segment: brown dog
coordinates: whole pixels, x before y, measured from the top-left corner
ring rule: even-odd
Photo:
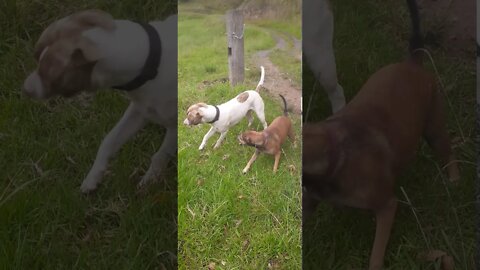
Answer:
[[[275,174],[277,170],[281,154],[281,147],[287,136],[294,142],[295,140],[291,122],[288,116],[287,109],[287,104],[285,98],[281,95],[284,105],[284,115],[276,118],[271,123],[263,132],[251,131],[247,131],[241,134],[238,138],[240,144],[252,146],[256,148],[255,152],[242,172],[246,174],[252,164],[261,152],[275,156],[275,161],[273,170]]]
[[[318,198],[352,207],[373,210],[376,216],[376,233],[369,265],[370,270],[382,268],[386,246],[389,238],[397,206],[397,200],[394,193],[394,180],[402,168],[413,159],[422,137],[426,140],[447,170],[451,181],[459,180],[459,171],[451,149],[443,112],[441,95],[436,86],[435,78],[421,67],[421,55],[414,50],[422,46],[418,24],[418,13],[415,1],[408,2],[414,28],[413,37],[410,44],[411,56],[404,62],[387,66],[372,75],[356,96],[347,106],[325,121],[315,124],[306,124],[303,129],[303,201],[304,217],[311,213],[318,203]]]

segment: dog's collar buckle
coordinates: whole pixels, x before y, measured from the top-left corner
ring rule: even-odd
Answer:
[[[220,113],[220,112],[219,108],[215,105],[212,105],[215,107],[216,111],[216,113],[214,119],[212,121],[206,122],[210,124],[215,122],[219,119]]]
[[[155,28],[151,24],[146,23],[136,22],[141,25],[146,32],[148,36],[149,42],[149,52],[147,58],[140,74],[131,81],[123,85],[117,86],[113,86],[114,89],[129,91],[134,90],[140,87],[157,76],[158,72],[158,68],[161,60],[162,46],[161,40],[159,35]]]

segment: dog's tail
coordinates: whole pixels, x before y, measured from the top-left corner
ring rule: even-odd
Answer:
[[[258,92],[260,88],[263,84],[264,83],[265,71],[263,66],[261,66],[261,76],[258,84],[255,90],[256,91]]]
[[[284,106],[284,116],[288,116],[287,104],[286,100],[283,95],[279,94],[280,97],[282,98]]]
[[[412,31],[410,40],[409,45],[409,52],[411,57],[415,60],[420,63],[422,62],[422,52],[416,49],[424,48],[424,44],[420,29],[420,21],[417,3],[416,0],[407,0],[407,3],[410,14],[412,25]]]

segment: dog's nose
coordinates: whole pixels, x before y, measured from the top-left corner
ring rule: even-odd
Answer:
[[[31,98],[37,99],[41,99],[44,98],[45,92],[44,94],[44,89],[41,82],[40,78],[36,72],[30,74],[25,80],[22,86],[22,92],[27,96]]]

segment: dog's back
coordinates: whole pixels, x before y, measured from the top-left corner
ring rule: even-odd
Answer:
[[[435,81],[432,75],[412,60],[406,61],[384,67],[374,74],[370,78],[351,102],[333,118],[341,118],[345,117],[382,133],[388,139],[391,149],[398,158],[395,162],[400,167],[413,157],[428,119],[429,113],[434,105],[438,95]]]

